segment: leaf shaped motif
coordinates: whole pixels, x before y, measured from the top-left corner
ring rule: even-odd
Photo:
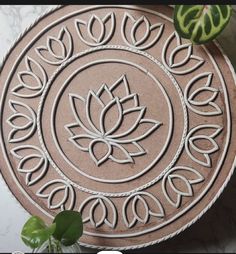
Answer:
[[[121,30],[122,37],[125,43],[131,47],[136,48],[142,50],[152,47],[160,38],[163,32],[164,28],[164,24],[160,23],[158,23],[151,25],[149,20],[144,16],[139,17],[141,18],[136,19],[130,14],[126,12],[125,13],[122,21]],[[142,32],[142,28],[145,28],[143,29],[144,31],[143,36],[139,39],[136,38],[137,31],[140,29]],[[128,24],[129,22],[132,26],[132,27],[129,34],[128,30]],[[155,32],[155,36],[151,36],[154,34]]]
[[[88,118],[89,119],[91,119],[90,113],[86,112],[87,109],[87,111],[89,110],[89,106],[86,106],[86,100],[82,97],[76,94],[69,94],[69,100],[72,111],[75,118],[79,126],[89,135],[94,136],[94,131],[93,133],[94,127],[93,125],[91,129]],[[88,120],[86,123],[83,121],[81,120],[84,118]],[[96,133],[95,135],[97,137],[98,137]],[[81,116],[82,114],[82,118]],[[89,99],[89,96],[88,97]]]
[[[182,197],[189,197],[193,196],[193,190],[192,186],[193,184],[197,184],[203,181],[204,181],[204,177],[196,170],[192,168],[182,166],[178,166],[171,169],[164,177],[162,183],[162,189],[164,194],[166,198],[170,204],[177,208],[180,207],[182,201]],[[185,175],[181,174],[181,171],[186,171],[190,176],[191,174],[191,179],[187,179]],[[178,180],[179,184],[181,187],[175,185],[175,180]],[[170,195],[170,190],[172,191],[172,195]]]
[[[123,111],[124,113],[131,108],[137,108],[139,104],[138,95],[136,94],[131,94],[121,99],[120,101],[122,105]],[[130,105],[132,106],[129,106]]]
[[[9,100],[9,105],[13,113],[6,121],[12,128],[8,136],[8,142],[10,143],[21,142],[29,138],[34,134],[36,127],[36,115],[33,109],[32,109],[27,105],[21,102],[17,101]],[[17,135],[22,132],[24,134],[19,137],[17,137]],[[27,114],[22,112],[20,111],[27,112]],[[24,120],[23,124],[19,122],[23,122]]]
[[[101,18],[94,14],[91,16],[87,22],[83,20],[77,19],[75,21],[75,26],[80,39],[81,40],[87,45],[90,46],[97,46],[105,44],[110,40],[115,30],[115,14],[112,12],[110,12],[102,18]],[[98,34],[94,34],[95,27],[100,27],[95,30],[99,33]],[[107,24],[110,23],[110,26]],[[84,28],[86,29],[81,29]]]
[[[120,125],[120,124],[122,120],[122,108],[119,100],[118,97],[116,97],[107,104],[102,111],[100,117],[100,129],[102,134],[108,135],[118,128],[117,127]],[[111,118],[107,117],[107,113],[109,110],[110,112],[112,108],[114,108],[118,114],[117,113],[118,117],[117,119],[114,117],[110,119]],[[111,128],[107,130],[106,126],[106,122],[114,122]]]
[[[62,27],[60,31],[59,32],[57,37],[49,36],[47,38],[46,46],[40,46],[35,48],[35,50],[39,57],[45,62],[52,65],[59,65],[63,63],[65,61],[69,59],[69,58],[72,54],[73,48],[73,44],[72,37],[69,31],[66,27]]]
[[[105,140],[103,139],[93,139],[89,145],[89,152],[91,157],[96,164],[98,166],[107,160],[110,155],[112,151],[111,144]],[[104,154],[103,154],[101,158],[99,158],[96,154],[94,147],[96,144],[101,143],[106,146],[107,149],[105,150],[103,149]]]
[[[191,56],[192,52],[192,48],[191,43],[187,43],[187,44],[180,45],[180,46],[175,48],[171,53],[169,57],[169,63],[171,68],[175,68],[180,67],[185,64],[186,64],[189,59]],[[186,51],[185,56],[181,61],[177,62],[175,60],[175,56],[182,51]]]
[[[209,125],[201,125],[194,128],[190,131],[186,138],[185,144],[185,148],[187,153],[190,158],[199,164],[206,167],[211,167],[211,160],[210,155],[215,152],[219,149],[219,147],[214,138],[221,132],[223,128],[218,125],[213,125],[207,124]],[[194,133],[200,130],[204,130],[209,129],[213,130],[213,132],[211,135],[201,134],[194,135]],[[196,141],[200,141],[201,140],[208,144],[205,149],[203,149],[196,144]],[[191,151],[191,149],[198,153],[198,154],[203,155],[201,159],[197,158]]]
[[[132,150],[128,149],[126,149],[130,151],[129,152],[130,156],[139,156],[145,154],[146,154],[146,152],[140,144],[136,142],[132,142],[130,145],[132,144],[133,149]]]
[[[139,124],[134,125],[127,131],[123,133],[116,135],[110,135],[106,138],[110,141],[115,140],[116,143],[120,144],[124,144],[136,142],[144,139],[161,126],[162,124],[161,122],[151,119],[142,119],[137,123]],[[147,127],[144,132],[140,132],[139,129],[141,129],[142,125]],[[124,138],[128,135],[131,135],[132,133],[132,138]]]
[[[199,68],[204,62],[202,58],[192,54],[193,48],[192,44],[190,43],[182,44],[182,43],[181,39],[176,31],[169,36],[164,45],[162,52],[162,61],[165,67],[171,72],[175,74],[182,75],[187,74]],[[182,59],[177,62],[176,63],[177,54],[181,54],[183,55],[183,59]],[[174,43],[175,47],[169,54],[170,43],[171,44]],[[169,59],[167,61],[167,55],[169,55]],[[192,65],[190,64],[193,63]]]
[[[26,71],[22,71],[17,74],[19,82],[20,83],[11,90],[11,91],[15,96],[25,98],[33,98],[39,96],[42,92],[47,82],[47,76],[45,71],[41,65],[36,61],[27,55],[25,58]]]
[[[48,161],[45,155],[44,154],[38,147],[29,145],[24,145],[13,148],[10,153],[20,161],[17,167],[18,172],[26,174],[25,180],[26,184],[26,185],[30,186],[36,183],[43,178],[47,171],[48,165]],[[27,165],[31,165],[29,166],[27,168]]]
[[[213,116],[217,115],[222,114],[222,112],[220,108],[214,101],[216,98],[219,92],[219,90],[209,86],[211,86],[213,75],[214,74],[209,72],[205,72],[199,74],[192,79],[190,81],[187,85],[184,92],[184,96],[185,102],[189,109],[190,109],[194,112],[200,115],[209,116]],[[205,78],[206,80],[205,85],[197,89],[189,95],[190,91],[190,89],[197,84],[195,83],[202,82]],[[196,107],[203,107],[205,106],[210,106],[212,110],[208,111],[202,111],[195,108]],[[196,100],[196,98],[202,93],[205,98],[202,100]]]
[[[129,84],[127,78],[127,76],[125,75],[121,75],[121,77],[115,82],[111,85],[110,89],[109,89],[113,96],[114,97],[124,98],[125,97],[130,95],[130,91]],[[117,90],[120,90],[120,92],[119,94]]]
[[[122,146],[116,143],[110,142],[110,143],[112,147],[114,152],[114,149],[118,150],[121,155],[121,158],[117,158],[114,154],[114,153],[108,157],[113,161],[121,164],[126,163],[134,163],[134,161],[129,152]]]
[[[79,209],[79,211],[82,215],[83,219],[83,223],[85,223],[90,222],[92,226],[96,228],[101,226],[104,224],[111,228],[115,228],[117,221],[117,212],[115,207],[111,200],[101,195],[94,195],[96,196],[91,196],[86,199],[81,205]],[[89,216],[87,216],[87,213],[89,213]],[[100,210],[102,211],[99,213],[99,209]],[[99,218],[98,216],[100,214]]]
[[[75,135],[71,137],[69,138],[69,142],[70,141],[81,150],[84,151],[88,152],[89,150],[89,145],[91,141],[95,137],[86,134],[83,134],[79,135]],[[74,126],[72,125],[68,125],[70,126],[66,126],[67,130],[70,131],[70,128]],[[71,134],[73,135],[73,133]]]
[[[74,206],[75,200],[75,193],[73,187],[65,181],[60,179],[56,179],[50,181],[46,183],[38,190],[36,194],[37,196],[42,198],[47,199],[47,204],[49,209],[59,209],[63,211],[64,210],[72,210]],[[59,201],[55,197],[57,193],[61,193],[63,194]],[[67,206],[67,203],[70,199],[70,202]]]
[[[137,222],[144,224],[148,223],[150,216],[153,216],[159,218],[163,218],[165,214],[162,206],[160,202],[156,197],[151,194],[147,192],[138,192],[131,194],[125,201],[122,210],[123,219],[126,226],[126,227],[130,228],[134,226]],[[128,213],[127,211],[129,206],[131,207],[132,215],[132,219],[128,219]],[[142,208],[142,213],[144,214],[140,215],[139,212],[138,203],[140,203]],[[155,211],[151,211],[149,207],[153,204],[155,204]]]
[[[86,114],[88,122],[92,130],[96,132],[95,133],[99,134],[100,133],[98,127],[95,123],[95,119],[93,119],[91,115],[92,111],[91,109],[93,104],[94,105],[97,107],[95,107],[98,114],[101,114],[102,111],[104,106],[103,102],[100,99],[94,92],[90,90],[87,96],[86,103]],[[99,122],[99,123],[101,127],[101,119]]]

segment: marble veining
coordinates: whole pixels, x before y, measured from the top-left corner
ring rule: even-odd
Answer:
[[[214,252],[218,253],[225,252],[236,252],[236,208],[233,201],[235,199],[236,189],[234,182],[236,179],[235,173],[229,184],[226,188],[222,195],[211,209],[196,223],[178,236],[172,239],[145,249],[145,252],[151,253],[162,252]],[[17,250],[24,251],[30,251],[23,244],[20,239],[20,231],[22,226],[29,215],[20,205],[9,191],[1,176],[0,177],[0,191],[1,195],[0,202],[0,207],[6,208],[1,211],[0,244],[0,252],[12,252]],[[41,5],[36,6],[30,5],[19,6],[15,5],[9,6],[0,6],[0,20],[1,24],[0,29],[0,61],[1,61],[12,43],[24,29],[28,26],[40,15],[49,8],[54,7],[49,5],[45,6]],[[224,47],[225,51],[231,58],[232,64],[236,64],[235,49],[229,46],[234,44],[236,33],[235,26],[236,22],[236,18],[233,17],[230,24],[226,29],[219,39],[220,44]],[[85,252],[94,252],[94,250],[84,249]],[[143,253],[143,250],[136,250],[135,253]]]

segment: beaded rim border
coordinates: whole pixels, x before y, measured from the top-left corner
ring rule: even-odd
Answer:
[[[233,174],[236,167],[236,154],[234,160],[228,175],[223,184],[209,204],[196,217],[176,231],[160,239],[143,244],[124,247],[118,247],[100,246],[92,245],[81,242],[78,243],[85,247],[97,249],[99,250],[103,249],[110,250],[125,250],[138,249],[150,246],[161,242],[169,239],[179,234],[185,230],[201,218],[212,206],[220,196],[230,180]],[[55,11],[63,7],[65,5],[57,5],[47,10],[41,15],[24,30],[18,36],[13,42],[5,55],[2,59],[0,65],[0,75],[3,68],[14,47],[29,31],[43,19]],[[218,41],[214,40],[212,43],[218,48],[227,64],[234,80],[236,87],[236,74],[234,68],[231,63],[229,58],[224,52]],[[21,204],[21,207],[27,211],[10,189],[8,184],[6,183],[5,179],[2,174],[1,175],[5,182],[8,189],[12,196],[17,202]],[[120,5],[103,5],[103,7],[117,7]],[[123,8],[127,7],[130,8],[136,8],[131,5],[122,5]],[[167,5],[173,9],[174,5]],[[145,9],[150,12],[149,8],[141,8]],[[151,12],[156,13],[155,10]],[[1,174],[1,169],[0,172]]]

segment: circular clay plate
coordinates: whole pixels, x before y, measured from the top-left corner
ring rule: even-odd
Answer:
[[[235,102],[235,85],[234,72],[228,60],[216,44],[211,43],[205,46],[193,46],[189,41],[181,39],[175,31],[172,21],[173,8],[166,6],[151,6],[144,8],[140,6],[113,6],[68,6],[57,8],[40,18],[14,45],[7,56],[2,67],[0,80],[1,90],[1,153],[0,160],[1,172],[9,187],[19,201],[30,213],[38,215],[50,222],[59,211],[71,209],[81,212],[84,224],[84,233],[80,241],[82,245],[91,247],[125,249],[144,247],[167,239],[179,233],[196,221],[212,205],[224,188],[233,171],[236,145],[235,124],[236,111]]]

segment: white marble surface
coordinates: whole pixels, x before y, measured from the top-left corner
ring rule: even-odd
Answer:
[[[236,252],[236,176],[235,173],[229,184],[222,195],[210,211],[205,214],[201,220],[196,223],[190,228],[178,236],[161,244],[150,247],[144,250],[136,251],[139,253],[187,252]],[[20,205],[9,191],[0,174],[0,252],[29,251],[23,244],[20,239],[20,232],[23,225],[29,215]],[[40,5],[34,6],[30,5],[20,6],[14,5],[10,6],[4,5],[0,6],[0,62],[11,44],[25,28],[29,25],[40,15],[47,9],[53,7],[48,5]],[[225,51],[231,59],[232,63],[236,66],[236,49],[235,45],[236,39],[236,19],[232,19],[230,24],[219,38],[219,42],[223,46]],[[86,252],[91,252],[91,250],[86,250]]]

